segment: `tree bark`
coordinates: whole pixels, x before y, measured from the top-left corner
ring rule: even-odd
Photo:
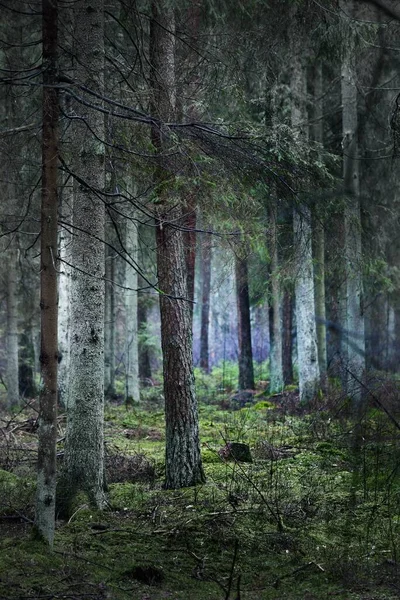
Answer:
[[[197,404],[195,394],[193,369],[191,308],[188,302],[187,264],[185,258],[184,234],[181,229],[184,222],[181,200],[171,191],[175,179],[171,173],[171,165],[166,164],[163,152],[168,149],[168,131],[163,131],[163,124],[173,117],[175,110],[175,61],[174,12],[168,2],[152,2],[152,17],[150,26],[152,103],[152,112],[160,118],[161,124],[152,128],[152,140],[158,154],[160,165],[156,173],[156,178],[159,185],[159,197],[156,215],[157,231],[157,266],[160,295],[160,303],[166,426],[166,476],[165,487],[172,489],[195,485],[204,481],[204,474],[201,462]]]
[[[43,73],[43,128],[42,151],[42,195],[41,218],[41,296],[40,300],[41,316],[41,352],[40,356],[42,385],[40,396],[38,442],[37,486],[35,526],[40,536],[52,547],[54,539],[55,517],[56,468],[57,414],[57,378],[58,356],[57,321],[58,300],[57,287],[57,247],[58,201],[57,193],[58,181],[57,175],[58,163],[58,93],[55,86],[57,79],[57,0],[43,0],[42,5]]]
[[[17,281],[18,264],[16,242],[13,236],[9,243],[6,253],[6,266],[7,320],[7,364],[6,371],[7,393],[7,404],[9,408],[13,408],[19,404],[19,366],[18,321],[18,304]]]
[[[73,212],[73,223],[74,231],[72,249],[74,267],[71,280],[71,367],[65,450],[65,469],[60,492],[60,508],[62,512],[69,513],[72,501],[79,490],[85,492],[90,502],[98,508],[103,508],[105,503],[104,482],[104,450],[103,427],[104,393],[104,243],[104,204],[99,195],[104,189],[104,144],[105,134],[103,113],[82,104],[75,104],[75,112],[81,117],[73,121],[75,125],[74,138],[76,163],[73,170],[80,178],[75,180],[75,192]],[[77,85],[87,87],[102,96],[104,89],[104,1],[77,0],[74,5],[75,27],[75,50],[76,62],[75,77]],[[96,100],[100,108],[102,101]],[[81,95],[85,94],[82,88]]]
[[[147,300],[145,296],[139,294],[138,299],[138,304],[137,315],[139,339],[138,349],[139,357],[138,356],[139,364],[139,378],[142,382],[151,380],[152,376],[151,364],[149,346],[146,341],[148,334],[147,330],[148,326],[147,312],[148,312]]]
[[[140,399],[139,383],[139,364],[138,341],[138,272],[129,264],[125,264],[125,308],[126,321],[125,356],[126,365],[125,372],[125,391],[126,401],[130,400],[137,401]],[[125,246],[129,263],[137,264],[138,258],[138,224],[135,220],[135,208],[131,205],[126,223],[126,239]]]
[[[283,338],[282,342],[283,366],[283,378],[285,386],[293,384],[294,379],[293,374],[293,295],[290,290],[286,289],[283,293],[282,322]]]
[[[211,242],[211,238],[210,234],[204,234],[202,242],[202,282],[201,315],[200,348],[200,367],[204,372],[209,373],[210,369],[209,360],[209,335],[210,313],[211,270],[211,263],[212,257]]]
[[[358,132],[356,72],[354,63],[355,49],[355,42],[351,31],[342,63],[341,83],[342,103],[343,159],[344,190],[347,197],[344,215],[344,225],[346,264],[346,340],[346,355],[347,361],[345,379],[346,392],[352,397],[355,404],[360,404],[362,397],[362,388],[358,382],[363,378],[365,370],[365,344],[363,298],[361,228],[359,180]],[[342,9],[351,13],[355,10],[352,2],[342,0]]]
[[[271,334],[270,361],[270,384],[269,389],[271,393],[281,392],[284,386],[282,349],[283,341],[282,336],[281,301],[282,297],[279,276],[278,245],[277,218],[277,208],[276,199],[273,197],[270,212],[270,242],[271,264],[271,307],[270,316],[271,320],[270,327]]]
[[[236,287],[237,305],[238,327],[239,365],[239,379],[238,384],[240,390],[251,389],[255,389],[251,336],[250,304],[249,295],[248,272],[247,259],[245,259],[235,256],[235,269]]]
[[[115,327],[115,292],[114,288],[115,272],[115,251],[108,245],[106,250],[105,271],[105,321],[104,325],[105,329],[104,336],[105,361],[104,376],[104,381],[105,397],[112,398],[115,393],[115,344],[116,340]],[[110,236],[110,242],[113,242],[113,236]]]
[[[58,294],[59,298],[58,319],[58,334],[59,354],[60,360],[58,372],[58,398],[59,404],[66,408],[68,403],[69,378],[70,368],[70,309],[71,255],[71,246],[72,238],[71,225],[63,225],[59,231],[59,245],[60,267],[58,282]],[[72,224],[73,190],[72,181],[64,183],[62,188],[61,205],[61,217],[64,223]]]
[[[318,358],[319,368],[321,380],[321,385],[325,386],[326,382],[327,362],[326,327],[325,277],[325,234],[323,218],[320,210],[318,214],[314,214],[313,225],[313,244],[314,266],[314,286],[317,336]],[[323,83],[322,64],[320,61],[314,66],[313,79],[313,124],[310,130],[311,138],[320,144],[321,152],[323,147]]]
[[[301,402],[308,402],[315,396],[319,388],[319,374],[317,340],[315,318],[314,289],[314,279],[312,255],[312,239],[311,212],[309,206],[303,201],[299,206],[295,207],[293,215],[294,235],[294,249],[296,261],[295,286],[297,337],[297,350],[299,377],[300,398]],[[291,111],[291,122],[301,141],[307,139],[306,125],[307,121],[306,103],[306,73],[299,43],[295,43],[291,76],[291,87],[293,96]]]

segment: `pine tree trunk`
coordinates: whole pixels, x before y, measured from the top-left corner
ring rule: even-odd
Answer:
[[[17,282],[17,274],[18,268],[17,251],[14,238],[12,239],[6,252],[6,266],[7,320],[7,368],[6,372],[7,392],[7,403],[9,408],[16,407],[19,403],[19,361],[18,338],[18,305]]]
[[[105,270],[105,306],[104,325],[105,329],[104,336],[105,361],[104,376],[104,381],[105,397],[112,398],[115,393],[115,345],[116,341],[115,328],[115,292],[114,288],[115,272],[115,251],[107,245],[106,253]]]
[[[363,378],[365,370],[365,351],[362,264],[361,227],[360,206],[358,142],[357,103],[356,72],[354,63],[355,49],[353,36],[351,32],[342,63],[342,74],[341,81],[342,103],[343,155],[343,166],[344,188],[347,199],[344,216],[346,267],[346,315],[347,343],[346,390],[356,404],[360,404],[362,397],[362,388],[359,383]],[[354,11],[353,3],[342,1],[342,8],[346,11]]]
[[[130,264],[125,264],[125,306],[126,324],[125,333],[126,337],[125,348],[126,373],[125,378],[125,391],[126,401],[131,400],[137,401],[140,399],[139,382],[139,363],[138,340],[138,273],[132,265],[136,265],[138,260],[138,224],[135,220],[135,208],[131,206],[126,224],[126,237],[125,246]]]
[[[237,305],[238,327],[239,367],[239,378],[238,385],[240,390],[255,389],[251,336],[250,304],[249,295],[247,259],[243,259],[235,255],[235,269],[236,289]]]
[[[204,474],[201,462],[197,404],[195,394],[193,369],[191,308],[188,301],[187,263],[185,257],[184,234],[180,228],[185,222],[179,199],[171,192],[174,182],[169,169],[165,167],[163,152],[168,150],[168,131],[165,137],[160,130],[161,125],[152,128],[152,140],[160,158],[160,166],[156,173],[157,181],[161,183],[156,216],[157,230],[157,266],[160,303],[166,425],[166,476],[165,487],[172,489],[194,485],[204,481]],[[152,102],[152,110],[164,123],[173,118],[175,110],[175,63],[174,12],[169,2],[152,2],[152,17],[150,26]]]
[[[60,265],[58,284],[59,303],[58,308],[58,335],[59,353],[58,382],[58,403],[67,410],[69,387],[70,361],[70,306],[71,264],[72,260],[71,251],[74,189],[73,188],[73,179],[67,172],[63,176],[60,198],[59,232],[58,236]],[[59,7],[59,21],[62,25],[59,32],[59,43],[63,50],[60,56],[59,67],[61,72],[72,79],[74,75],[73,70],[73,4],[63,3]],[[68,154],[73,146],[73,129],[68,119],[63,119],[64,126],[61,136],[61,154],[65,153],[64,160],[70,160]],[[64,93],[60,98],[62,114],[71,114],[71,98]]]
[[[70,342],[69,338],[70,328],[70,305],[71,259],[71,246],[72,238],[71,225],[63,225],[59,231],[59,244],[60,270],[58,282],[59,307],[58,310],[58,334],[59,354],[60,360],[58,372],[58,402],[67,409],[68,399],[70,364]],[[62,189],[61,206],[61,210],[62,222],[72,224],[73,187],[71,181],[64,184]]]
[[[58,357],[57,320],[58,302],[57,271],[58,183],[57,177],[58,163],[58,116],[59,112],[58,93],[55,85],[57,81],[57,0],[43,0],[42,9],[43,68],[43,128],[42,151],[42,195],[41,218],[41,296],[40,300],[41,314],[41,352],[40,356],[42,385],[40,396],[38,446],[36,512],[35,525],[40,536],[51,546],[53,545],[55,524],[57,411],[57,379]]]
[[[319,388],[319,374],[317,340],[315,317],[314,290],[314,278],[312,254],[312,237],[311,214],[309,206],[303,201],[299,206],[295,207],[293,216],[294,236],[294,249],[296,261],[295,286],[296,319],[297,333],[297,352],[299,376],[300,399],[303,403],[310,401],[316,394]],[[307,87],[306,82],[306,72],[299,44],[295,44],[291,77],[291,90],[293,95],[291,111],[291,118],[292,126],[298,134],[300,140],[305,141],[307,137],[306,125],[307,121],[306,100]]]
[[[157,230],[157,244],[158,252],[157,261],[159,284],[161,290],[160,301],[164,386],[166,418],[166,488],[173,489],[194,485],[204,481],[204,474],[201,466],[197,406],[195,394],[192,358],[192,341],[190,308],[185,297],[187,288],[183,234],[168,225],[169,220],[175,224],[183,221],[180,207],[175,207],[170,212],[159,217],[161,226]]]
[[[211,270],[211,262],[212,258],[211,241],[211,236],[208,234],[204,234],[202,241],[202,275],[201,318],[200,345],[200,367],[204,372],[209,373],[210,369],[209,360],[209,335],[210,313]]]
[[[148,325],[147,314],[148,310],[146,297],[142,296],[139,293],[138,300],[137,319],[138,323],[139,341],[138,351],[139,355],[139,378],[142,382],[151,381],[152,375],[150,355],[148,344],[143,339],[147,337],[147,331]],[[142,341],[139,340],[142,337]]]
[[[198,48],[201,8],[204,0],[192,0],[188,5],[184,14],[185,24],[185,34],[188,40],[185,50],[183,64],[178,66],[182,67],[181,79],[184,78],[183,93],[187,105],[181,107],[185,115],[178,115],[178,119],[185,116],[189,121],[199,121],[199,116],[196,101],[198,95],[200,80],[198,69],[198,62],[199,52]],[[194,294],[195,282],[196,250],[197,197],[199,193],[195,184],[191,181],[186,194],[184,211],[186,215],[185,224],[185,237],[187,269],[188,298],[191,302],[190,307],[190,315],[193,327]],[[176,104],[180,104],[179,99]]]
[[[325,235],[323,218],[321,214],[315,214],[313,222],[314,278],[314,285],[317,335],[318,359],[321,382],[322,386],[326,384],[327,361],[326,328],[325,278]],[[313,124],[310,130],[311,138],[320,144],[321,152],[323,147],[323,83],[322,64],[320,61],[314,66],[313,81],[314,86],[313,93],[314,98],[313,107]]]
[[[98,508],[104,508],[104,450],[103,427],[104,393],[104,243],[104,203],[92,190],[103,191],[105,182],[104,171],[104,114],[82,104],[76,104],[74,108],[80,119],[72,121],[75,125],[74,135],[76,163],[73,168],[80,180],[75,182],[75,193],[73,211],[74,234],[72,244],[73,268],[71,280],[71,366],[65,450],[65,470],[60,492],[60,509],[67,514],[71,508],[71,503],[77,492],[82,491],[86,493],[90,502]],[[76,65],[75,78],[78,84],[87,87],[101,95],[104,90],[104,8],[102,0],[94,3],[89,0],[77,0],[74,5],[75,23],[75,45]],[[85,96],[83,89],[79,94]],[[102,101],[96,100],[100,107]]]
[[[271,265],[271,309],[270,314],[271,318],[270,329],[271,333],[270,362],[270,384],[269,389],[271,393],[281,392],[284,386],[283,373],[283,364],[282,349],[283,341],[282,337],[281,300],[282,296],[278,270],[279,268],[278,256],[277,205],[274,199],[270,212],[270,243]]]
[[[186,203],[185,209],[186,213],[185,222],[185,251],[187,275],[187,297],[189,301],[190,317],[193,326],[194,293],[195,283],[196,250],[196,222],[197,218],[196,209],[196,204],[191,192],[189,190],[189,199]]]
[[[293,374],[293,297],[292,292],[286,289],[283,293],[282,322],[282,335],[283,339],[282,344],[283,380],[285,386],[293,384],[294,379]]]

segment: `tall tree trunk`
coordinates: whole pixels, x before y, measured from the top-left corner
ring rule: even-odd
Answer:
[[[314,214],[313,227],[314,281],[317,340],[319,369],[321,380],[321,384],[325,385],[327,366],[326,323],[325,284],[325,234],[322,214]],[[313,124],[310,130],[311,138],[320,144],[321,152],[323,147],[323,81],[322,64],[319,60],[314,68],[313,77],[313,94],[314,98],[313,107]]]
[[[184,225],[186,230],[185,233],[185,249],[187,278],[187,296],[189,303],[190,318],[193,326],[194,295],[195,281],[196,249],[196,224],[197,218],[196,207],[196,203],[190,190],[189,192],[185,208],[185,212],[186,212]]]
[[[59,297],[58,310],[58,333],[59,355],[58,380],[58,404],[67,410],[69,387],[70,361],[70,303],[71,269],[72,258],[71,254],[73,207],[73,199],[74,195],[73,180],[69,173],[64,173],[63,176],[60,198],[59,230],[58,239],[59,246],[60,268],[58,280],[58,293]],[[59,68],[64,74],[72,79],[74,75],[73,68],[73,4],[62,3],[59,7],[59,21],[61,25],[59,33],[59,44],[63,51],[60,56]],[[61,154],[65,153],[64,160],[71,159],[68,155],[73,145],[73,128],[68,120],[63,120],[64,124],[61,136]],[[71,114],[71,99],[67,94],[62,94],[60,100],[63,114]]]
[[[200,343],[200,368],[207,373],[210,371],[209,358],[209,335],[210,313],[211,270],[211,263],[212,257],[211,242],[211,238],[210,234],[204,234],[203,236],[201,249],[202,263],[202,284],[201,307],[201,320]]]
[[[168,148],[167,135],[162,135],[163,124],[173,117],[175,109],[175,28],[173,8],[166,2],[152,2],[152,17],[150,26],[152,102],[152,112],[161,119],[161,124],[152,128],[152,141],[159,154],[160,166],[156,174],[159,183],[163,183],[157,208],[157,265],[160,294],[161,334],[162,345],[166,425],[166,476],[165,487],[173,489],[197,484],[204,481],[204,474],[201,462],[197,404],[195,394],[193,369],[191,308],[187,299],[187,267],[183,232],[180,228],[185,222],[179,198],[175,198],[168,183],[170,172],[160,161],[167,160],[162,154]]]
[[[297,336],[297,348],[300,394],[300,401],[307,402],[312,399],[319,389],[319,374],[314,295],[314,279],[312,253],[312,232],[310,207],[303,201],[299,206],[295,207],[293,216],[294,234],[294,249],[296,260],[295,287]],[[302,141],[307,139],[306,125],[307,121],[306,100],[306,72],[299,44],[295,44],[291,77],[291,89],[293,95],[291,113],[291,119],[292,125]]]
[[[342,63],[341,91],[342,95],[343,165],[344,189],[347,198],[344,216],[346,267],[346,314],[347,344],[346,391],[353,399],[356,405],[360,403],[362,396],[362,388],[359,382],[363,378],[365,369],[365,348],[363,298],[361,231],[359,180],[358,134],[356,73],[354,61],[355,53],[355,45],[353,35],[351,31]],[[343,11],[352,13],[355,9],[352,2],[342,0]]]
[[[199,59],[198,45],[199,37],[201,8],[204,0],[192,0],[188,5],[187,10],[183,13],[186,18],[183,25],[185,33],[188,39],[185,49],[181,77],[185,79],[185,84],[183,87],[183,95],[186,99],[187,105],[182,107],[189,121],[196,121],[199,117],[196,102],[198,96],[200,76],[197,66]],[[186,194],[184,211],[186,215],[185,222],[185,241],[186,249],[188,298],[190,301],[190,317],[193,325],[194,294],[195,282],[196,247],[197,200],[198,192],[195,184],[191,182]],[[178,99],[177,105],[181,104]],[[178,118],[182,117],[178,113]]]
[[[72,501],[78,491],[84,491],[92,504],[102,509],[105,501],[104,486],[104,450],[103,427],[104,395],[104,243],[104,203],[98,196],[104,189],[104,145],[105,133],[103,113],[83,104],[75,104],[75,111],[80,117],[74,121],[75,127],[74,138],[76,163],[73,169],[80,179],[75,181],[72,252],[74,268],[71,280],[71,366],[65,450],[65,469],[60,488],[60,509],[66,513],[70,510]],[[104,91],[104,1],[77,0],[74,5],[75,27],[75,48],[76,64],[75,77],[78,86],[89,88],[101,96]],[[85,91],[81,88],[80,95],[85,97]],[[96,102],[101,109],[101,100]]]
[[[41,219],[41,296],[40,300],[41,314],[41,353],[40,357],[42,382],[40,397],[38,443],[37,488],[35,525],[40,536],[52,547],[54,537],[55,517],[56,467],[57,415],[57,378],[58,356],[57,321],[57,235],[58,213],[57,182],[58,156],[58,93],[55,85],[57,81],[57,0],[43,0],[42,5],[43,73],[43,128],[42,151],[42,196]]]
[[[68,398],[70,365],[70,342],[69,338],[70,330],[70,299],[71,265],[71,246],[72,238],[71,225],[65,225],[60,227],[59,234],[59,245],[60,267],[58,282],[58,334],[59,354],[60,360],[58,372],[58,402],[67,409]],[[64,182],[61,199],[61,218],[64,223],[71,224],[72,220],[73,190],[72,179],[68,182]]]
[[[104,336],[105,361],[104,376],[104,381],[105,397],[112,398],[115,393],[115,348],[116,342],[115,321],[116,317],[115,304],[115,291],[114,287],[115,275],[115,251],[108,245],[106,250],[105,273],[105,306],[104,325],[105,329]],[[110,240],[114,239],[110,236]]]
[[[238,327],[239,365],[239,380],[238,384],[240,390],[251,389],[255,389],[251,336],[250,306],[247,259],[235,256],[235,269],[236,287],[237,305]]]
[[[6,253],[6,266],[7,320],[7,364],[6,371],[7,393],[7,403],[9,408],[17,406],[19,402],[19,361],[18,338],[18,298],[17,283],[18,263],[16,241],[13,236],[9,243]]]
[[[283,293],[282,318],[282,350],[283,358],[282,356],[283,368],[283,380],[285,386],[293,384],[294,377],[293,374],[293,301],[293,295],[291,291],[286,288]]]
[[[279,276],[277,219],[277,208],[276,199],[273,197],[270,212],[270,242],[271,264],[271,300],[270,304],[271,308],[270,315],[271,319],[270,328],[271,334],[270,338],[271,342],[270,353],[270,393],[281,392],[284,386],[283,371],[282,348],[283,342],[282,335],[281,302],[282,296]]]
[[[126,400],[131,400],[138,401],[140,397],[139,386],[139,364],[138,341],[138,274],[134,267],[129,264],[125,264],[125,304],[126,326],[125,331],[126,339],[125,362],[126,360],[125,383],[126,391],[125,389]],[[138,224],[135,220],[135,210],[132,204],[130,209],[128,218],[126,222],[126,239],[125,246],[129,262],[136,265],[138,260]]]
[[[139,340],[138,344],[139,362],[139,379],[142,381],[151,381],[152,375],[149,346],[146,340],[148,333],[148,321],[147,317],[148,309],[146,296],[138,294],[138,301],[137,316]]]

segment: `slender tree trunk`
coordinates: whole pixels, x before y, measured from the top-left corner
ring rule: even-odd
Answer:
[[[157,208],[157,265],[160,294],[161,334],[162,345],[166,425],[166,476],[165,487],[173,489],[197,484],[204,481],[204,474],[201,462],[197,404],[195,394],[193,369],[191,309],[188,300],[187,267],[183,232],[179,229],[184,223],[184,217],[179,198],[175,198],[168,183],[170,172],[163,164],[166,158],[162,156],[163,151],[168,149],[168,130],[162,135],[163,124],[152,129],[152,139],[159,156],[160,166],[156,175],[159,182],[163,183]],[[173,10],[167,1],[153,2],[150,30],[151,58],[152,110],[164,123],[173,118],[175,108],[175,27]]]
[[[307,402],[312,399],[319,389],[319,374],[317,340],[315,317],[314,290],[314,279],[312,253],[312,232],[310,207],[303,201],[299,206],[295,207],[293,216],[294,234],[294,249],[296,260],[295,288],[296,308],[297,342],[297,351],[299,375],[300,401]],[[307,120],[306,103],[306,73],[302,58],[300,45],[296,43],[292,59],[291,86],[293,96],[291,112],[291,119],[292,125],[298,133],[300,139],[307,140],[306,126]]]
[[[70,364],[70,342],[69,338],[70,328],[70,305],[71,259],[71,248],[72,238],[71,225],[63,225],[59,231],[59,245],[60,267],[58,282],[58,332],[59,354],[60,360],[58,372],[58,402],[67,409],[68,399]],[[63,223],[72,224],[73,189],[72,180],[64,183],[62,190],[61,205],[61,216]]]
[[[148,308],[145,297],[138,295],[138,304],[137,315],[139,339],[138,349],[139,357],[138,356],[139,363],[139,379],[142,381],[151,381],[152,375],[149,346],[146,342],[148,325],[148,321],[147,316]]]
[[[207,373],[210,371],[209,358],[209,335],[210,313],[211,270],[211,262],[212,258],[211,241],[211,236],[208,234],[204,234],[202,242],[202,275],[201,318],[200,345],[200,368]]]
[[[235,269],[236,287],[237,305],[238,327],[239,365],[239,380],[238,384],[240,390],[251,389],[255,389],[251,336],[250,304],[249,295],[248,272],[247,259],[243,259],[235,255]]]
[[[104,322],[105,332],[104,340],[105,354],[104,385],[106,398],[112,398],[115,393],[115,347],[116,343],[115,324],[115,292],[114,288],[115,272],[115,251],[107,245],[106,253],[105,270],[105,324]]]
[[[279,276],[278,247],[277,218],[277,206],[274,198],[270,213],[270,241],[271,263],[271,309],[270,313],[271,319],[270,329],[271,333],[270,364],[270,393],[281,392],[284,386],[282,349],[283,341],[282,337],[281,302],[282,297]]]
[[[138,272],[129,264],[125,264],[125,292],[126,336],[126,348],[125,352],[126,368],[125,384],[126,386],[126,400],[131,399],[137,402],[140,398],[139,383],[139,364],[138,341]],[[135,220],[135,210],[132,205],[129,216],[126,222],[126,239],[125,246],[129,261],[134,264],[137,264],[138,258],[138,224]]]
[[[17,280],[18,266],[17,249],[15,243],[15,238],[10,240],[6,254],[6,266],[7,320],[7,368],[6,372],[7,392],[7,403],[9,408],[17,406],[19,402],[19,361],[18,338],[18,303]]]
[[[36,396],[36,389],[34,377],[34,352],[32,340],[31,321],[32,317],[27,310],[27,318],[23,326],[23,330],[20,337],[19,352],[19,367],[18,371],[19,375],[19,392],[21,397],[26,398],[32,398]]]
[[[71,503],[78,491],[84,491],[92,504],[102,509],[105,501],[104,486],[104,450],[103,427],[104,393],[104,243],[104,204],[98,196],[104,189],[104,145],[105,133],[103,113],[82,104],[75,104],[75,110],[80,118],[74,121],[76,128],[74,134],[76,163],[74,169],[79,177],[75,182],[73,217],[74,232],[72,245],[73,265],[71,285],[71,366],[65,450],[65,469],[60,488],[60,510],[68,514]],[[75,78],[78,84],[86,87],[101,95],[104,91],[104,1],[77,0],[74,5],[75,27],[75,47],[76,63]],[[101,107],[101,100],[96,103]]]
[[[73,188],[73,179],[67,172],[63,176],[60,198],[59,231],[58,235],[60,266],[58,281],[58,335],[59,353],[58,382],[58,404],[67,410],[69,387],[70,361],[70,297],[72,256],[71,251],[74,189]],[[74,77],[73,66],[73,4],[67,3],[62,3],[59,7],[59,23],[63,25],[59,29],[59,44],[63,51],[60,56],[59,68],[64,74],[72,79]],[[65,154],[64,160],[70,160],[69,154],[73,145],[73,129],[70,122],[64,119],[64,125],[61,137],[61,154]],[[63,114],[71,114],[71,98],[65,94],[61,94],[60,99]]]
[[[285,386],[293,384],[294,379],[293,374],[293,296],[290,290],[286,289],[283,293],[282,320],[282,332],[283,341],[282,339],[283,369],[283,380]]]
[[[362,397],[362,388],[358,382],[363,379],[365,368],[365,349],[364,326],[362,265],[361,230],[359,179],[357,104],[356,72],[354,63],[355,51],[354,40],[351,33],[343,59],[341,83],[342,99],[343,157],[344,190],[347,196],[344,218],[346,262],[346,293],[347,365],[346,369],[347,373],[346,382],[347,393],[351,396],[356,404],[360,404]],[[342,2],[342,8],[346,11],[354,11],[353,2]]]
[[[55,86],[57,79],[57,0],[43,0],[42,5],[43,71],[43,129],[42,152],[42,196],[41,219],[41,297],[40,301],[41,313],[41,353],[40,357],[42,382],[39,413],[37,482],[36,512],[35,525],[40,536],[52,547],[54,538],[55,518],[57,417],[57,378],[58,356],[57,321],[57,231],[58,215],[57,180],[58,158],[58,92]]]
[[[186,210],[185,225],[185,249],[187,278],[187,297],[189,301],[190,317],[193,326],[194,293],[195,283],[196,248],[196,224],[197,218],[196,203],[189,190],[189,199],[186,203],[185,212]]]
[[[195,121],[199,119],[198,110],[195,102],[198,97],[200,77],[197,66],[199,60],[198,43],[201,9],[204,0],[192,0],[184,13],[185,18],[184,28],[188,41],[185,49],[183,67],[184,73],[181,73],[181,78],[188,79],[183,88],[183,96],[186,98],[187,106],[182,106],[189,121]],[[186,195],[184,212],[186,213],[185,225],[186,229],[185,234],[188,298],[190,301],[190,315],[193,327],[194,292],[195,284],[196,244],[197,202],[198,191],[195,184],[192,181]],[[177,105],[181,104],[178,98]],[[182,115],[178,115],[178,119]]]
[[[316,320],[317,340],[319,368],[322,386],[326,384],[327,360],[326,329],[325,277],[325,236],[324,225],[321,214],[315,213],[313,223],[314,277],[314,285]],[[313,107],[313,124],[310,130],[311,138],[320,144],[322,152],[323,142],[323,83],[322,64],[320,61],[314,66],[313,81],[313,94],[314,98]]]

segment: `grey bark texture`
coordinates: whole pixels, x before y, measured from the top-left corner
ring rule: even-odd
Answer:
[[[271,294],[272,322],[270,327],[271,333],[270,362],[270,383],[269,387],[270,393],[277,393],[282,391],[284,386],[283,372],[282,347],[283,342],[282,337],[281,301],[282,297],[279,275],[278,244],[277,217],[277,206],[276,199],[273,197],[270,212],[270,244],[271,266]]]
[[[72,232],[70,226],[63,226],[59,228],[59,246],[60,268],[58,279],[58,342],[60,361],[58,371],[58,402],[67,409],[69,384],[70,364],[70,296],[71,274],[71,254]],[[61,204],[61,217],[64,222],[68,223],[72,222],[73,191],[72,180],[65,182],[62,189]]]
[[[41,348],[40,357],[42,384],[40,395],[38,441],[37,483],[35,525],[39,536],[52,546],[54,541],[55,521],[56,487],[57,399],[58,343],[57,330],[58,302],[57,269],[58,190],[58,120],[59,112],[57,83],[57,21],[58,13],[56,0],[43,0],[42,5],[43,71],[43,123],[42,146],[42,193],[41,216],[41,260],[40,264],[41,282],[40,307],[41,311]]]
[[[65,450],[65,469],[60,488],[60,506],[67,514],[70,509],[72,500],[78,491],[84,491],[92,504],[101,509],[105,503],[104,480],[104,450],[103,427],[104,393],[104,243],[104,203],[99,195],[104,189],[104,118],[103,113],[77,103],[74,108],[80,119],[74,120],[75,163],[73,168],[79,179],[75,179],[75,192],[73,214],[74,235],[72,245],[73,262],[74,266],[71,279],[71,366]],[[74,32],[76,64],[75,77],[78,85],[84,86],[101,95],[104,90],[104,6],[102,1],[79,0],[74,4],[75,26]]]
[[[16,245],[15,233],[7,244],[6,255],[6,283],[7,313],[7,342],[6,346],[7,350],[6,376],[7,390],[7,404],[9,408],[16,407],[19,403],[19,371],[18,326],[18,292],[17,288],[18,278],[18,251]]]
[[[325,384],[327,368],[326,318],[325,285],[325,234],[323,218],[321,214],[315,214],[313,221],[314,279],[315,306],[316,316],[318,358],[321,381],[321,384]],[[314,66],[313,79],[313,124],[310,130],[311,138],[320,144],[321,153],[323,148],[323,81],[322,64],[320,61]]]
[[[309,206],[303,201],[299,206],[295,207],[293,216],[294,234],[294,249],[296,261],[295,286],[297,337],[297,352],[299,376],[300,400],[307,403],[315,396],[319,388],[319,374],[314,295],[314,279],[312,253],[312,239],[311,212]],[[294,54],[292,58],[291,83],[292,98],[291,121],[293,127],[298,134],[300,141],[307,139],[306,82],[306,70],[303,61],[299,44],[294,44]]]
[[[137,264],[138,258],[138,223],[135,219],[136,211],[133,205],[130,205],[128,218],[126,222],[126,234],[125,247],[130,264],[125,263],[125,313],[126,317],[125,340],[125,391],[126,401],[131,400],[138,401],[140,398],[139,381],[139,363],[138,340],[138,274],[136,269],[130,265]],[[130,191],[133,197],[135,197],[135,190],[132,185]]]
[[[346,267],[346,292],[344,301],[346,306],[346,325],[347,335],[345,340],[346,346],[345,383],[347,392],[358,405],[362,398],[362,387],[359,382],[363,379],[365,368],[365,342],[363,296],[361,228],[359,174],[358,127],[356,73],[354,61],[355,57],[355,46],[353,33],[349,31],[349,38],[342,61],[341,83],[342,103],[343,161],[344,190],[347,197],[344,216],[345,253]],[[352,1],[342,2],[341,7],[347,13],[352,14],[355,8]]]
[[[116,343],[116,330],[115,323],[116,315],[115,304],[115,290],[114,285],[116,266],[116,254],[112,247],[107,246],[105,260],[105,290],[104,345],[105,357],[104,380],[105,395],[110,399],[115,393],[115,365]],[[115,238],[111,233],[113,230],[112,223],[106,228],[108,241],[111,245],[115,242]]]

